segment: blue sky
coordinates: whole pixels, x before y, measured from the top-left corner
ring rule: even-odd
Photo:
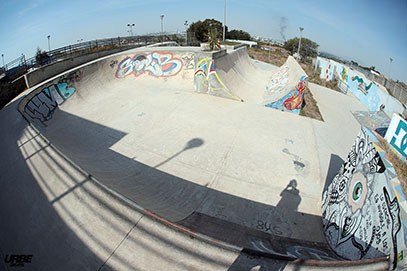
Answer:
[[[365,66],[375,66],[378,71],[395,79],[407,82],[407,0],[389,0],[327,1],[311,0],[307,1],[277,0],[227,0],[227,24],[230,29],[242,29],[254,36],[270,37],[276,39],[283,39],[281,33],[281,24],[285,22],[284,36],[289,39],[299,35],[299,26],[305,27],[302,35],[320,44],[320,50],[351,59]],[[64,1],[52,0],[0,0],[0,54],[4,54],[4,59],[6,63],[18,57],[23,53],[28,57],[33,56],[37,47],[47,50],[47,35],[51,35],[51,49],[75,43],[79,39],[89,40],[128,35],[127,23],[135,23],[134,33],[148,33],[160,31],[160,14],[164,14],[164,31],[184,31],[184,20],[191,22],[208,18],[223,20],[223,0],[191,1],[159,0],[88,0],[68,0]],[[390,56],[393,60],[390,66]]]

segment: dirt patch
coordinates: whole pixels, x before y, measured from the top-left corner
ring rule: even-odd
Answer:
[[[318,69],[316,71],[311,62],[307,62],[301,63],[303,62],[299,63],[302,68],[308,76],[309,78],[309,82],[317,84],[331,89],[337,91],[341,92],[340,91],[337,86],[339,82],[335,79],[336,80],[327,81],[323,79],[320,78],[320,73],[322,72]]]
[[[304,116],[322,121],[324,121],[317,105],[317,103],[309,89],[308,90],[308,86],[304,91],[304,99],[302,107],[300,113],[301,116]]]
[[[285,63],[289,55],[290,54],[279,52],[281,51],[273,51],[275,52],[270,51],[270,59],[269,56],[269,52],[267,51],[255,48],[248,48],[248,53],[251,58],[268,63],[272,64],[272,65],[280,67],[281,66]]]
[[[407,194],[407,163],[403,162],[400,158],[395,152],[392,146],[384,139],[380,137],[378,137],[380,142],[387,154],[388,158],[394,167],[397,174],[402,187],[403,192],[406,196]]]

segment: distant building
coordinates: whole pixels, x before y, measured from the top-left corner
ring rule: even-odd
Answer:
[[[257,42],[244,40],[237,40],[227,39],[224,41],[235,42],[243,44],[249,45],[250,48],[254,47],[252,46],[257,46],[258,44]]]
[[[260,48],[263,50],[267,50],[267,51],[271,50],[271,52],[280,51],[282,53],[287,53],[288,55],[289,51],[283,48],[274,46],[266,45],[262,45]]]

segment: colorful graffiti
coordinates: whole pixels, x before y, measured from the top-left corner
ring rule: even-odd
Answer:
[[[403,105],[395,98],[388,94],[385,88],[373,82],[364,75],[341,63],[336,62],[332,60],[323,58],[318,56],[316,63],[318,64],[317,68],[321,69],[320,78],[322,79],[331,80],[337,76],[328,77],[327,79],[325,71],[330,65],[336,67],[336,70],[342,71],[341,76],[342,80],[339,80],[339,88],[345,93],[351,92],[367,107],[369,111],[379,111],[381,107],[383,111],[390,116],[394,113],[402,114],[404,110]],[[345,77],[344,72],[346,68],[346,75]]]
[[[366,96],[368,93],[368,91],[371,87],[373,83],[371,81],[370,83],[367,87],[366,84],[363,79],[364,78],[357,77],[359,76],[355,76],[351,78],[352,81],[356,81],[355,80],[359,83],[358,85],[358,89],[361,90]]]
[[[403,235],[401,225],[399,204],[390,181],[396,177],[393,172],[388,170],[381,157],[370,138],[375,138],[371,132],[363,127],[341,169],[332,182],[324,192],[322,201],[323,223],[326,239],[333,250],[342,257],[353,260],[376,258],[390,255],[393,262],[393,268],[396,268],[398,251],[404,247],[400,240]]]
[[[215,67],[214,62],[211,58],[207,57],[200,60],[197,64],[197,66],[195,71],[194,76],[195,89],[199,92],[204,92],[216,95],[217,90],[222,92],[220,93],[226,93],[226,96],[239,101],[244,101],[237,97],[231,94],[231,93],[224,84],[217,73]]]
[[[342,68],[341,77],[342,81],[345,82],[347,81],[348,77],[347,71],[345,67]]]
[[[286,95],[280,99],[274,102],[264,105],[266,107],[270,107],[272,108],[281,110],[298,114],[300,112],[303,101],[304,91],[307,85],[308,81],[308,77],[306,76],[302,76],[299,83],[297,84],[296,88]]]
[[[398,153],[404,157],[404,159],[407,158],[407,122],[395,113],[392,118],[385,136],[385,138],[395,149]]]
[[[43,89],[37,94],[30,99],[27,103],[24,108],[24,116],[34,123],[39,123],[43,126],[47,126],[43,123],[51,119],[54,112],[57,107],[64,102],[73,95],[76,89],[72,87],[68,87],[68,83],[63,82],[48,87]]]
[[[359,123],[363,126],[369,128],[369,129],[374,131],[377,129],[387,129],[390,123],[390,119],[384,112],[380,111],[371,112],[369,111],[356,111],[352,113]]]
[[[118,65],[115,75],[118,78],[123,78],[131,74],[135,75],[137,77],[144,73],[157,77],[166,77],[173,76],[177,74],[182,70],[183,66],[182,60],[175,58],[171,52],[159,52],[155,51],[150,53],[139,53],[131,57],[127,57],[122,60]]]

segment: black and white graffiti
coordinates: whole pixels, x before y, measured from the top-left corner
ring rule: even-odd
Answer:
[[[397,235],[401,226],[399,205],[390,182],[390,178],[383,162],[366,132],[362,128],[347,158],[339,172],[334,178],[332,182],[324,193],[322,202],[323,222],[326,239],[334,251],[339,255],[347,259],[356,260],[374,258],[390,255],[393,260],[394,269],[397,263]]]
[[[181,57],[181,58],[184,63],[184,67],[187,71],[188,70],[194,69],[194,57],[192,56],[185,56]]]

